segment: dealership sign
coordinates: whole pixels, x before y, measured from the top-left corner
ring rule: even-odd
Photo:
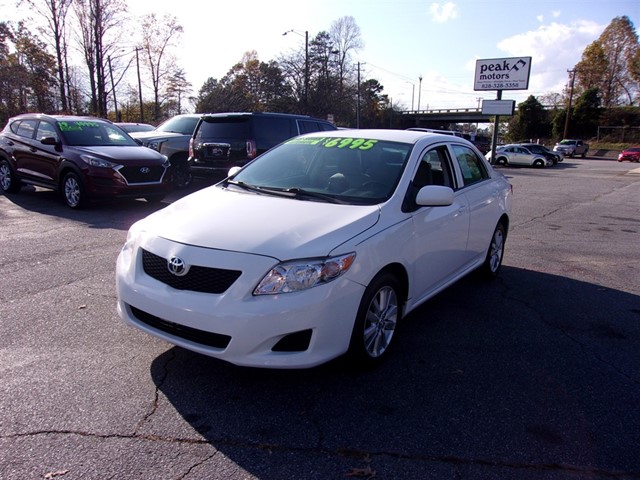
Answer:
[[[532,57],[513,57],[511,58],[491,59],[477,60],[475,73],[474,90],[528,90],[531,62]]]

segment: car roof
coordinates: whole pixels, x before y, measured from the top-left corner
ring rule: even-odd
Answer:
[[[249,117],[253,116],[258,117],[277,117],[286,118],[309,119],[317,120],[328,121],[320,118],[312,117],[308,115],[296,114],[281,113],[273,112],[220,112],[216,113],[207,113],[201,114],[202,117],[211,118],[241,117]]]
[[[11,121],[15,121],[23,119],[46,119],[54,121],[98,121],[108,123],[114,123],[109,120],[104,118],[99,117],[85,116],[79,116],[59,114],[28,113],[24,114],[21,114],[11,118]]]
[[[341,130],[316,132],[307,134],[304,136],[327,137],[335,137],[342,138],[346,137],[365,138],[374,140],[404,142],[405,143],[415,143],[424,138],[428,138],[434,142],[449,142],[464,143],[473,146],[470,142],[461,137],[450,135],[414,130],[376,129],[339,129]]]

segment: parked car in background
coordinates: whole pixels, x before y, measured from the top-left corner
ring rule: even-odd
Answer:
[[[543,145],[535,143],[519,143],[517,144],[529,150],[533,153],[543,155],[547,158],[552,161],[554,165],[564,160],[564,155],[560,152],[555,152]]]
[[[119,126],[123,130],[128,133],[139,132],[146,132],[154,130],[156,128],[154,125],[143,123],[116,122],[115,125]]]
[[[302,134],[321,131],[333,131],[337,129],[335,125],[325,120],[304,115],[262,113],[218,113],[202,115],[193,133],[189,148],[189,165],[193,175],[209,175],[214,174],[226,176],[229,169],[234,166],[241,166],[285,140]]]
[[[494,170],[469,141],[453,136],[390,129],[325,131],[291,138],[242,167],[233,168],[227,179],[183,198],[133,225],[116,264],[117,309],[124,322],[176,345],[239,365],[273,368],[301,368],[314,366],[349,352],[358,363],[374,364],[386,357],[396,337],[395,332],[403,317],[454,282],[478,269],[490,278],[498,273],[502,261],[512,201],[512,189],[504,175]]]
[[[640,162],[640,145],[635,147],[630,147],[623,150],[618,156],[618,162],[626,161],[635,162]]]
[[[588,144],[582,140],[566,139],[561,141],[554,146],[553,151],[562,153],[565,156],[572,157],[580,155],[583,159],[588,152],[589,148]]]
[[[513,144],[501,146],[496,148],[495,158],[494,163],[498,165],[502,164],[503,166],[515,165],[541,167],[553,165],[553,161],[549,159],[543,154],[537,154],[522,146]],[[492,154],[490,150],[485,156],[486,159],[490,161]]]
[[[140,145],[121,129],[107,120],[92,117],[54,116],[39,114],[26,114],[11,118],[0,134],[0,188],[7,193],[18,193],[23,183],[61,191],[66,203],[71,208],[83,208],[91,199],[122,197],[144,198],[151,202],[160,201],[171,188],[171,178],[168,159],[164,155]]]
[[[189,143],[195,127],[201,116],[200,114],[181,114],[168,119],[153,130],[148,132],[135,132],[131,133],[132,138],[136,139],[143,145],[159,152],[167,156],[171,164],[173,172],[173,180],[175,188],[184,188],[191,183],[191,174],[187,163],[189,147]]]

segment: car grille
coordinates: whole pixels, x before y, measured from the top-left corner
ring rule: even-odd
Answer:
[[[125,179],[129,185],[136,184],[156,183],[161,181],[166,168],[162,166],[124,166],[117,170]]]
[[[195,265],[191,265],[186,275],[182,276],[176,276],[169,271],[167,265],[167,260],[142,248],[143,269],[145,273],[151,277],[175,289],[192,291],[204,293],[217,294],[224,293],[235,281],[241,275],[241,271],[204,267]]]
[[[232,337],[226,335],[203,331],[201,330],[167,321],[129,305],[132,314],[141,322],[153,328],[171,335],[177,337],[200,344],[221,349],[226,349]]]

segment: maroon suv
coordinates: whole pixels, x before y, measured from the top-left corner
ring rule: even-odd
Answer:
[[[91,199],[120,197],[143,198],[152,202],[161,200],[171,188],[171,175],[169,162],[166,156],[140,145],[121,129],[107,120],[90,117],[62,116],[52,116],[40,114],[26,114],[11,118],[0,134],[0,188],[6,193],[17,193],[24,183],[61,191],[66,204],[72,208],[81,208]]]

